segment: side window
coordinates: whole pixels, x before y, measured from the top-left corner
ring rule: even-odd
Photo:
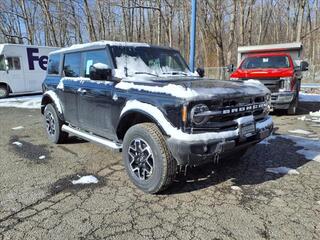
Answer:
[[[68,77],[79,77],[80,75],[80,67],[81,57],[81,53],[68,53],[70,54],[65,54],[64,60],[64,64],[63,68],[65,76]]]
[[[60,54],[54,54],[56,55],[51,55],[49,56],[48,67],[48,74],[52,74],[56,75],[59,74],[60,57]]]
[[[20,59],[19,57],[7,57],[8,64],[9,66],[9,70],[21,70]]]
[[[83,68],[84,74],[85,77],[89,77],[89,74],[90,66],[94,65],[96,63],[102,63],[111,66],[111,62],[109,58],[108,57],[106,49],[100,49],[102,50],[97,50],[89,51],[82,53],[84,54],[83,58],[84,60],[84,64]]]

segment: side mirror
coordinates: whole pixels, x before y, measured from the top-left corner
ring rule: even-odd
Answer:
[[[89,78],[92,80],[103,80],[108,81],[112,80],[112,70],[108,65],[101,63],[97,63],[95,64],[90,66],[89,73]]]
[[[308,71],[309,64],[307,63],[309,62],[303,61],[300,63],[300,70],[303,71]]]
[[[197,68],[196,70],[200,77],[203,78],[205,76],[205,72],[204,68]]]
[[[234,64],[230,64],[226,66],[226,69],[228,73],[231,73],[235,71],[235,67]]]

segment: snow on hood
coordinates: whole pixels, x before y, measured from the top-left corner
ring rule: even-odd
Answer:
[[[164,78],[149,78],[149,81],[131,81],[123,80],[115,86],[116,88],[124,90],[135,89],[135,90],[158,93],[162,93],[174,96],[175,97],[185,99],[193,99],[197,98],[203,99],[222,98],[241,97],[245,96],[264,95],[271,92],[262,84],[250,81],[245,82],[235,81],[225,81],[195,78],[181,77],[179,78],[166,79]]]

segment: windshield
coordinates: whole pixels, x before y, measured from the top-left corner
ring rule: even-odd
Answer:
[[[192,74],[184,60],[178,51],[169,49],[158,48],[154,47],[144,47],[122,46],[112,46],[110,47],[114,63],[116,64],[117,76],[121,77],[130,76],[138,74],[144,74],[152,76],[179,75],[185,76],[189,76]]]
[[[290,66],[289,60],[287,56],[269,56],[263,57],[250,57],[246,58],[242,64],[241,68],[244,69],[256,69],[275,68],[289,68]]]
[[[4,55],[0,55],[0,71],[5,71],[5,60]]]

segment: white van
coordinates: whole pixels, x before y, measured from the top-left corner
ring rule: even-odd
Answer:
[[[48,54],[52,51],[59,49],[60,48],[27,45],[11,44],[0,44],[0,98],[4,98],[11,94],[16,95],[14,94],[36,93],[42,91],[42,83],[45,78],[48,60]]]

